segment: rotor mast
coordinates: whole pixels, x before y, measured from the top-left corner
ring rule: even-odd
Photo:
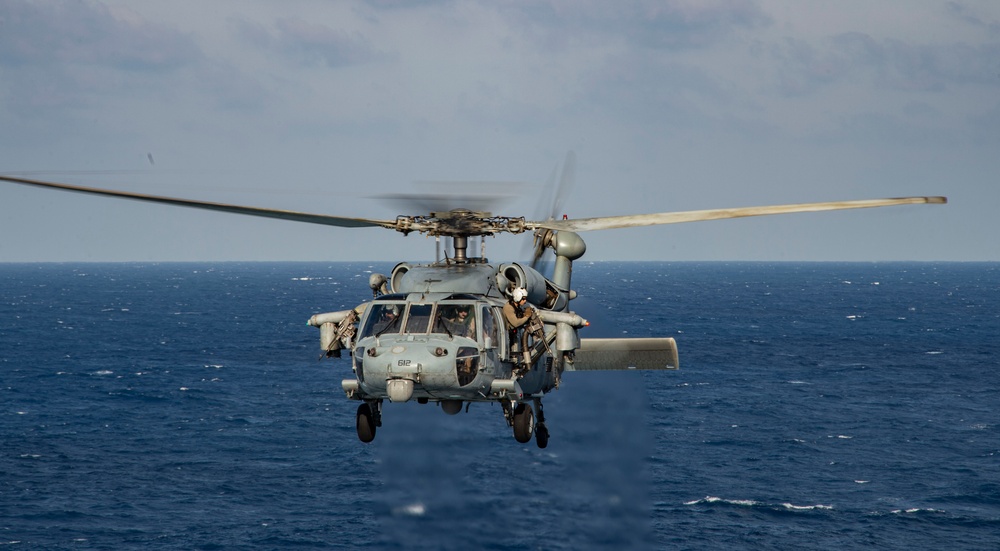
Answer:
[[[467,255],[468,241],[468,236],[462,235],[457,235],[452,238],[454,251],[454,261],[460,264],[464,264],[470,262]]]

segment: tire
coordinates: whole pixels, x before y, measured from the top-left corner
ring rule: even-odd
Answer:
[[[538,448],[543,449],[547,447],[548,442],[549,438],[549,434],[546,426],[542,423],[538,423],[535,428],[535,437]]]
[[[356,426],[359,439],[364,443],[368,443],[374,440],[376,432],[376,427],[370,405],[366,403],[362,403],[357,410]]]
[[[534,418],[533,409],[527,404],[521,403],[516,406],[514,413],[514,421],[513,426],[515,439],[520,443],[526,443],[530,441],[534,432]]]

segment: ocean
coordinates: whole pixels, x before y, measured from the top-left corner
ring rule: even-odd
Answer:
[[[444,415],[436,405],[387,404],[376,440],[359,443],[353,423],[357,404],[344,398],[340,381],[350,375],[349,359],[319,361],[318,331],[305,323],[313,313],[345,309],[369,299],[368,275],[392,269],[388,263],[238,263],[0,264],[0,547],[14,549],[900,549],[1000,549],[1000,263],[688,263],[579,261],[574,265],[575,308],[592,322],[581,336],[672,336],[678,340],[680,371],[567,373],[561,387],[543,400],[551,440],[547,449],[515,442],[497,405],[475,404],[457,416]]]

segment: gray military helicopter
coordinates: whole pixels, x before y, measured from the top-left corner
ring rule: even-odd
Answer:
[[[341,382],[348,399],[360,401],[356,416],[357,435],[362,442],[372,442],[381,423],[384,402],[436,402],[445,413],[455,415],[474,402],[498,402],[517,442],[525,443],[534,438],[538,447],[546,448],[549,438],[542,407],[543,395],[559,387],[564,371],[679,368],[678,352],[674,338],[581,338],[577,332],[589,323],[570,309],[576,294],[571,287],[572,265],[587,249],[578,232],[779,214],[947,202],[945,197],[911,197],[690,211],[577,219],[555,219],[555,209],[545,221],[502,216],[479,210],[455,208],[385,220],[324,215],[155,196],[64,184],[2,175],[0,181],[61,190],[232,213],[349,228],[380,227],[408,234],[412,232],[451,239],[452,252],[430,264],[399,263],[389,275],[373,274],[369,281],[373,299],[350,310],[314,314],[307,323],[319,329],[322,355],[340,358],[344,349],[350,353],[353,376]],[[491,264],[484,255],[470,256],[470,238],[531,232],[534,238],[533,262]],[[537,269],[538,260],[549,249],[556,257],[550,278]],[[524,323],[519,329],[510,328],[505,308]],[[568,155],[563,174],[572,173],[572,157]],[[529,305],[514,304],[523,297]]]

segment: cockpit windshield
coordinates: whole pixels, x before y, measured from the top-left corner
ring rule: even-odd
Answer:
[[[404,332],[409,333],[427,333],[430,322],[432,318],[433,304],[410,304],[407,317],[406,326]]]
[[[400,333],[415,334],[441,333],[453,337],[464,337],[477,340],[477,317],[475,304],[471,302],[449,300],[438,303],[374,302],[358,338]]]
[[[472,304],[458,303],[453,304],[443,303],[438,306],[439,316],[438,314],[437,323],[440,328],[435,330],[439,332],[446,332],[451,335],[476,339],[476,317],[475,310]]]
[[[401,303],[376,303],[372,307],[360,336],[361,338],[373,335],[378,336],[385,333],[400,333],[402,314],[405,304]]]

